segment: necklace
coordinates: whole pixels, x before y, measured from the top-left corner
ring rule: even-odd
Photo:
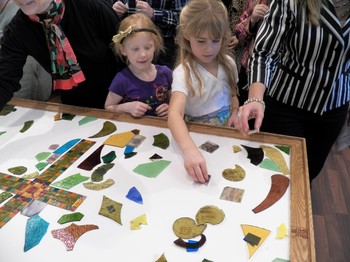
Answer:
[[[2,14],[7,5],[10,0],[7,0],[4,4],[0,12],[0,14]]]

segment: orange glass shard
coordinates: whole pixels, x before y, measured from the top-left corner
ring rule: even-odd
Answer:
[[[289,185],[289,178],[286,176],[280,174],[276,174],[271,176],[271,185],[270,190],[265,199],[257,206],[252,210],[254,213],[258,213],[270,207],[278,201],[285,193]]]

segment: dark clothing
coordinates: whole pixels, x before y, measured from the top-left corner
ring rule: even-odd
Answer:
[[[263,21],[257,34],[253,51],[247,71],[249,84],[257,82],[264,83],[267,88],[266,94],[285,104],[300,108],[320,115],[326,111],[341,107],[350,101],[350,78],[349,74],[350,68],[350,18],[342,24],[340,23],[332,3],[328,0],[322,1],[320,17],[320,26],[314,26],[308,22],[306,17],[303,13],[304,6],[297,1],[272,1],[270,8],[274,12],[268,12]]]
[[[85,76],[86,80],[70,90],[61,91],[61,101],[66,104],[99,108],[104,108],[104,103],[108,92],[108,88],[112,80],[118,71],[122,69],[123,65],[117,62],[110,46],[112,36],[116,33],[120,20],[118,16],[111,7],[105,1],[87,0],[64,0],[65,8],[64,16],[61,22],[61,26],[69,41]],[[28,55],[32,56],[51,74],[49,52],[43,28],[41,24],[31,21],[20,9],[4,32],[1,44],[0,57],[0,110],[12,97],[14,92],[20,89],[19,81],[22,76],[22,69]]]
[[[135,101],[139,101],[147,104],[153,108],[145,113],[147,115],[157,116],[156,110],[161,104],[166,103],[168,104],[169,102],[172,80],[172,71],[167,66],[159,65],[155,65],[157,72],[155,79],[152,81],[145,81],[140,79],[127,67],[116,75],[109,89],[112,92],[122,97],[121,103],[123,103]]]
[[[175,42],[176,32],[177,27],[180,13],[182,9],[186,4],[189,0],[145,0],[150,6],[154,11],[153,17],[151,19],[159,29],[163,37],[164,43],[164,53],[160,53],[159,57],[154,62],[154,63],[168,66],[171,69],[173,69],[176,58],[177,52],[177,46]],[[119,0],[125,4],[128,3],[128,9],[122,18],[128,16],[137,12],[136,7],[136,0]],[[117,2],[118,0],[106,0],[109,1]]]
[[[281,134],[300,137],[305,137],[306,142],[309,170],[309,177],[311,181],[319,174],[332,147],[341,130],[346,119],[348,108],[348,104],[342,106],[338,108],[325,112],[321,115],[301,109],[287,105],[268,96],[265,96],[266,107],[264,120],[261,127],[261,131],[266,131]]]

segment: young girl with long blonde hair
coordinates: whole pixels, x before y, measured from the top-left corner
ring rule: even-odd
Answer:
[[[175,139],[183,153],[185,169],[194,181],[203,183],[208,180],[208,172],[204,158],[191,138],[188,131],[185,121],[189,121],[224,126],[232,126],[233,120],[237,115],[237,111],[239,104],[237,96],[237,68],[233,59],[229,56],[228,45],[231,35],[226,8],[221,1],[213,0],[191,0],[181,11],[177,37],[179,48],[179,52],[176,67],[173,73],[172,96],[168,116],[168,125]]]

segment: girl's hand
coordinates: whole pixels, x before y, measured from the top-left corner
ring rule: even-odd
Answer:
[[[166,103],[162,103],[164,104],[159,105],[156,109],[157,116],[162,117],[167,117],[168,113],[169,105]]]
[[[120,1],[116,1],[118,2],[114,3],[112,7],[118,15],[118,16],[122,17],[120,16],[124,16],[122,15],[127,11],[128,7]]]
[[[125,111],[129,113],[133,116],[136,117],[140,117],[144,115],[147,111],[152,109],[150,106],[142,102],[136,101],[132,102],[129,102],[124,104],[124,105],[126,108],[126,110]]]
[[[195,149],[188,152],[184,153],[184,165],[187,172],[192,178],[195,182],[204,183],[208,181],[208,174],[205,160],[203,156],[198,150],[199,149]]]

